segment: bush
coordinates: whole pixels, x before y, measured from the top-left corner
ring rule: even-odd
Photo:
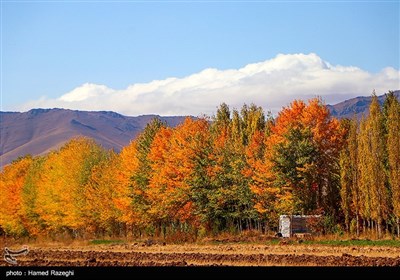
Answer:
[[[335,234],[338,229],[336,224],[335,223],[334,219],[332,215],[327,215],[323,217],[323,226],[324,234]]]
[[[356,219],[352,219],[350,223],[350,234],[354,235],[355,234],[357,233],[357,223]]]

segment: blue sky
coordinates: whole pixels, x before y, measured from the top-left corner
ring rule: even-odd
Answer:
[[[187,84],[185,77],[199,73],[205,69],[212,68],[224,73],[230,69],[240,69],[249,64],[275,60],[277,55],[303,54],[307,57],[294,57],[310,67],[308,54],[314,54],[323,61],[335,66],[356,67],[365,74],[363,79],[384,80],[388,88],[377,82],[370,85],[382,90],[393,89],[399,85],[399,31],[400,1],[329,2],[325,1],[253,2],[208,2],[128,1],[112,2],[2,1],[1,29],[2,33],[2,110],[27,110],[31,107],[69,107],[73,109],[108,109],[106,101],[98,97],[109,94],[122,99],[128,88],[138,84],[152,85],[151,81],[175,78]],[[361,94],[371,94],[372,88],[354,90],[337,77],[334,88],[343,98]],[[198,110],[164,110],[169,104],[161,104],[149,113],[171,114],[186,113],[197,114],[211,112],[211,102]],[[250,103],[261,98],[237,98],[241,91],[236,87],[234,93],[223,95],[229,99],[223,101],[239,106],[242,102]],[[72,92],[72,96],[83,95],[72,103],[61,103],[60,97]],[[92,107],[76,102],[89,97],[102,105]],[[147,111],[121,109],[116,105],[109,108],[128,114],[143,113]],[[158,85],[152,94],[174,95]],[[388,80],[376,75],[388,67],[392,69],[384,75]],[[332,89],[326,93],[328,101],[336,99],[328,97],[336,93]],[[147,94],[147,102],[154,102],[157,98],[149,99]],[[129,100],[133,103],[140,100],[136,97]],[[207,77],[211,81],[218,76]],[[272,76],[264,76],[267,81]],[[284,63],[292,64],[290,59]],[[313,91],[310,95],[321,93]],[[203,88],[196,83],[196,88]],[[258,73],[251,72],[252,77]],[[219,79],[233,79],[224,77]],[[281,83],[279,79],[272,79]],[[276,103],[276,107],[283,105]]]

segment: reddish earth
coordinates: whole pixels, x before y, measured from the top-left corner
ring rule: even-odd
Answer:
[[[28,255],[16,256],[18,266],[145,266],[400,266],[400,248],[394,247],[362,246],[335,246],[313,245],[271,245],[249,244],[226,244],[212,245],[186,244],[182,245],[146,244],[135,244],[128,245],[102,245],[80,246],[56,246],[50,247],[30,246]],[[2,259],[0,266],[12,266]],[[17,246],[9,247],[13,249],[21,249]]]

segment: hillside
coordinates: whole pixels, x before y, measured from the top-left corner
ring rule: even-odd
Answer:
[[[332,105],[327,105],[331,113],[331,115],[339,119],[344,118],[352,118],[355,113],[358,119],[360,119],[363,113],[368,115],[368,109],[370,104],[372,100],[372,96],[362,96],[354,98]],[[379,95],[378,98],[380,104],[382,105],[385,99],[385,95]],[[394,91],[394,93],[400,101],[400,90]]]
[[[20,156],[28,154],[37,155],[41,155],[60,147],[71,138],[81,135],[93,138],[98,143],[107,149],[112,149],[119,151],[141,132],[150,121],[157,116],[153,115],[147,115],[135,117],[124,116],[117,113],[105,111],[94,112],[69,110],[63,109],[33,109],[29,111],[21,113],[17,112],[0,112],[0,168]],[[158,117],[170,126],[175,126],[182,122],[185,117],[181,116],[177,117]]]

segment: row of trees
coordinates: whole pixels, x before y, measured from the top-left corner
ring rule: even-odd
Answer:
[[[344,121],[347,128],[347,140],[340,157],[341,177],[341,204],[345,218],[345,223],[347,230],[360,234],[361,222],[363,231],[369,228],[376,231],[379,237],[383,235],[383,229],[396,228],[398,235],[400,231],[400,147],[400,107],[399,102],[393,93],[389,92],[381,110],[377,97],[373,95],[368,117],[363,117],[359,123],[356,119]]]
[[[148,124],[143,132],[119,153],[105,150],[90,139],[78,138],[71,140],[59,150],[42,157],[22,157],[4,168],[0,175],[0,228],[7,234],[17,236],[56,235],[66,233],[76,236],[95,235],[172,235],[177,233],[191,237],[224,231],[239,232],[247,229],[276,230],[279,215],[322,213],[338,223],[344,223],[349,231],[353,220],[373,223],[380,229],[381,224],[390,227],[390,218],[399,217],[399,104],[395,98],[390,98],[381,114],[375,95],[370,116],[359,125],[354,121],[340,121],[330,117],[329,111],[320,99],[313,99],[306,103],[298,99],[285,108],[274,118],[255,105],[244,105],[239,111],[222,104],[213,118],[187,119],[175,128],[169,128],[157,118]],[[376,146],[372,141],[380,141]],[[382,130],[374,131],[375,126]]]

